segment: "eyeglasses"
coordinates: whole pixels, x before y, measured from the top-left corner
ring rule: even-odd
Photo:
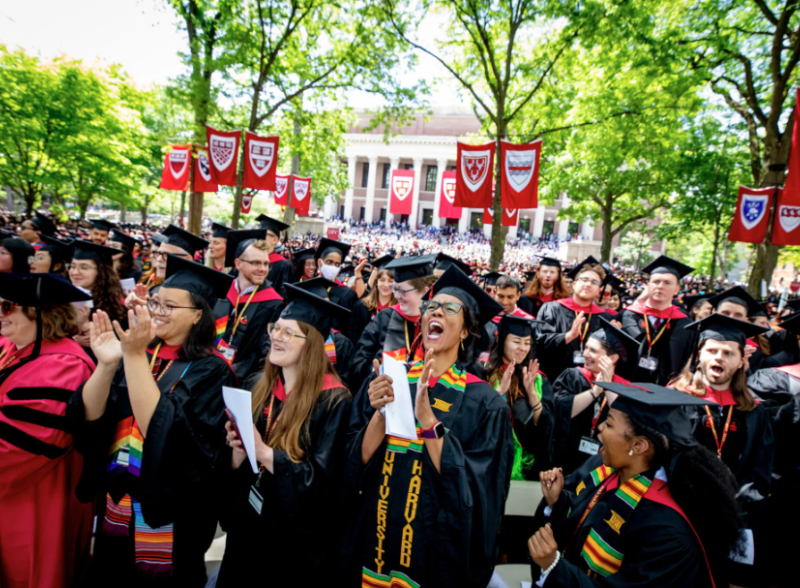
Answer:
[[[275,323],[268,323],[268,331],[272,339],[283,341],[288,341],[294,337],[301,339],[307,339],[307,337],[296,333],[288,328],[281,327]]]
[[[155,259],[166,259],[167,252],[153,251],[151,255]],[[186,258],[191,257],[187,254],[179,253],[171,253],[171,254],[179,257]]]
[[[6,300],[3,300],[0,304],[0,313],[4,318],[10,315],[18,308],[18,304],[14,302]]]
[[[158,312],[160,314],[164,316],[170,316],[173,310],[177,308],[200,310],[202,310],[196,307],[186,306],[180,306],[165,304],[163,304],[153,298],[148,301],[148,307],[150,311],[154,313]]]
[[[255,260],[249,260],[241,259],[240,257],[240,261],[246,263],[250,264],[252,268],[263,268],[268,269],[270,265],[268,261],[266,262],[259,261]]]
[[[33,257],[29,259],[29,263],[47,261],[47,259],[44,255],[40,254],[38,254]]]
[[[29,256],[27,259],[28,265],[33,264],[36,259],[36,257],[34,256]]]
[[[404,290],[393,285],[391,287],[392,292],[396,298],[401,299],[399,298],[403,298],[408,294],[413,291],[414,291],[414,288],[409,288],[411,289]]]
[[[463,305],[458,303],[448,302],[441,303],[436,301],[427,301],[422,303],[422,313],[431,313],[441,308],[445,315],[456,315],[463,309]]]
[[[593,286],[597,286],[598,287],[602,285],[602,281],[593,280],[589,278],[585,278],[581,277],[583,278],[578,278],[576,281],[583,284],[589,284]]]

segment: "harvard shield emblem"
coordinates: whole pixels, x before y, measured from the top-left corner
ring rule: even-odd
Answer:
[[[490,150],[484,150],[482,151],[462,151],[461,169],[463,177],[468,188],[474,192],[481,188],[488,174]]]
[[[198,169],[202,177],[205,181],[209,182],[211,181],[210,168],[210,164],[209,160],[208,153],[204,151],[198,151]]]
[[[243,214],[249,214],[251,208],[253,196],[251,195],[243,194],[242,197],[242,206],[241,206]]]
[[[288,178],[278,177],[276,180],[276,187],[275,196],[280,199],[284,197],[286,193],[288,185]]]
[[[504,163],[506,176],[512,188],[518,192],[523,191],[529,184],[534,174],[536,150],[520,151],[514,151],[506,150]]]
[[[504,209],[506,214],[508,218],[512,218],[516,215],[517,211],[517,209]]]
[[[411,192],[413,181],[413,179],[402,177],[392,177],[392,187],[395,194],[400,201],[404,200]]]
[[[308,195],[309,184],[308,180],[300,180],[294,179],[294,196],[298,201],[302,201]]]
[[[456,190],[456,179],[444,179],[443,182],[443,190],[445,197],[450,204],[453,204],[455,196]]]
[[[800,223],[800,206],[788,206],[784,205],[780,207],[779,216],[781,227],[788,233],[794,230]]]
[[[750,194],[742,197],[740,213],[742,223],[746,230],[750,230],[762,221],[767,211],[768,195],[754,195]]]
[[[169,162],[170,170],[174,178],[179,179],[184,175],[188,164],[188,156],[189,158],[188,150],[184,149],[173,149],[169,154]]]
[[[255,140],[249,140],[249,152],[248,154],[253,171],[261,178],[268,172],[272,165],[274,160],[274,144],[270,142],[259,141]]]
[[[224,171],[232,162],[235,156],[236,144],[235,138],[215,135],[211,134],[209,142],[210,154],[217,171]]]

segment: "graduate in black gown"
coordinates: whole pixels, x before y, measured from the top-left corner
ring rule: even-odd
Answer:
[[[676,588],[713,586],[728,586],[727,557],[739,538],[742,524],[735,501],[735,486],[729,471],[711,452],[697,445],[692,433],[693,408],[684,405],[711,405],[709,401],[650,384],[599,383],[613,399],[608,418],[600,427],[601,453],[590,460],[595,467],[587,477],[566,479],[558,468],[541,474],[544,498],[534,518],[528,546],[533,561],[532,576],[539,587],[643,587]]]
[[[553,456],[553,464],[562,468],[565,473],[571,473],[590,457],[598,452],[600,444],[597,440],[598,426],[607,417],[609,406],[608,399],[598,382],[629,383],[624,377],[630,370],[630,361],[636,359],[638,342],[611,324],[605,316],[601,316],[599,328],[591,334],[584,348],[585,365],[565,370],[553,384],[555,433]]]
[[[267,333],[267,326],[276,321],[284,305],[282,297],[267,280],[269,265],[269,256],[266,242],[262,239],[264,230],[232,230],[227,233],[227,249],[225,267],[236,267],[237,274],[224,298],[219,299],[214,307],[216,347],[231,366],[241,383],[260,369],[263,356],[262,350]]]
[[[734,475],[739,489],[737,498],[747,526],[754,536],[756,560],[747,565],[735,565],[736,585],[745,587],[760,586],[763,575],[761,571],[765,563],[761,556],[766,554],[762,524],[764,520],[763,513],[771,489],[774,452],[774,441],[769,411],[755,400],[747,387],[744,354],[745,338],[764,332],[765,328],[719,314],[712,315],[689,326],[699,334],[696,360],[692,359],[671,385],[678,390],[714,401],[718,406],[703,407],[695,426],[695,437],[699,443],[715,453]]]
[[[396,359],[409,362],[418,361],[423,357],[422,347],[419,343],[420,335],[419,324],[422,299],[436,279],[432,274],[435,255],[398,258],[383,267],[394,272],[394,283],[391,288],[399,303],[384,310],[380,311],[365,329],[357,344],[353,378],[355,382],[360,382],[367,378],[373,370],[372,363],[375,358],[381,363],[383,353],[388,353]]]
[[[651,382],[664,385],[683,368],[691,353],[693,338],[692,332],[685,330],[685,326],[692,322],[682,310],[672,303],[680,290],[680,279],[692,272],[693,268],[665,256],[661,256],[642,269],[642,273],[649,274],[646,300],[629,305],[626,309],[614,318],[622,323],[622,329],[640,342],[639,357],[635,364],[637,368],[632,375],[632,380]]]
[[[494,568],[496,542],[510,479],[513,451],[512,427],[508,404],[489,384],[466,372],[467,352],[483,326],[502,308],[455,267],[450,267],[433,287],[431,300],[426,303],[421,324],[426,355],[424,361],[411,364],[408,375],[416,425],[416,438],[410,440],[386,433],[386,422],[380,409],[394,401],[391,377],[374,374],[365,382],[354,401],[348,441],[346,483],[353,510],[348,516],[350,523],[344,547],[341,586],[420,586],[486,588]]]
[[[560,260],[549,257],[542,257],[535,272],[530,273],[530,282],[524,290],[524,295],[520,297],[518,304],[520,308],[535,317],[538,316],[539,311],[545,303],[564,298],[570,298],[569,293],[562,279],[562,269]]]
[[[124,331],[100,311],[93,316],[92,347],[98,361],[97,369],[87,383],[71,399],[68,410],[77,449],[85,456],[85,469],[77,494],[83,501],[98,497],[98,519],[89,586],[148,586],[203,587],[206,581],[204,555],[214,538],[218,516],[218,473],[229,455],[225,450],[225,419],[222,386],[236,386],[236,379],[228,364],[215,352],[212,303],[229,289],[232,277],[197,263],[169,255],[166,279],[157,295],[149,300],[149,307],[140,305],[128,314],[132,329]]]
[[[282,294],[282,289],[284,284],[294,282],[294,268],[291,262],[281,255],[275,252],[275,247],[280,241],[280,237],[281,231],[288,229],[289,225],[277,220],[262,214],[255,219],[260,223],[260,228],[266,230],[266,241],[268,245],[270,268],[267,278],[277,292]]]
[[[224,525],[228,533],[226,548],[216,588],[254,586],[266,581],[269,586],[309,586],[334,583],[343,526],[339,489],[344,463],[346,435],[352,397],[324,359],[324,343],[330,332],[334,317],[346,317],[346,310],[294,285],[286,285],[287,306],[271,330],[272,345],[264,370],[252,389],[252,406],[255,429],[238,432],[255,436],[257,473],[253,471],[233,423],[227,423],[228,443],[234,447],[231,464],[233,475],[228,483],[230,512]]]
[[[540,332],[538,344],[541,358],[541,368],[551,381],[555,381],[563,371],[569,368],[583,365],[582,352],[589,335],[599,328],[599,317],[606,312],[593,302],[598,296],[606,275],[605,271],[591,255],[568,274],[574,281],[574,291],[571,297],[544,303],[536,317],[546,325]]]

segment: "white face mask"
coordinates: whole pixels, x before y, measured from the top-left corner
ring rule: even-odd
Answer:
[[[335,280],[340,272],[340,268],[333,265],[322,265],[321,269],[321,273],[323,277],[331,281]]]

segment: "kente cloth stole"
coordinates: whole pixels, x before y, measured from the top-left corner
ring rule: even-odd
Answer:
[[[615,490],[607,500],[610,514],[608,519],[593,525],[590,529],[582,548],[581,554],[588,566],[587,574],[593,572],[605,577],[618,572],[625,556],[620,550],[622,542],[621,526],[628,520],[652,484],[652,480],[641,474],[627,481]],[[605,466],[601,466],[592,472],[591,477],[595,487],[602,485],[613,471]],[[576,489],[580,495],[582,482]],[[597,492],[602,492],[603,488],[598,488]]]

